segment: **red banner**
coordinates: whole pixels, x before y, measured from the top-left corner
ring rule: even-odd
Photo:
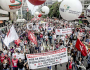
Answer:
[[[20,45],[19,44],[21,41],[22,40],[18,39],[14,41],[16,45]]]
[[[28,34],[28,39],[36,45],[37,45],[37,41],[33,33],[29,31]]]

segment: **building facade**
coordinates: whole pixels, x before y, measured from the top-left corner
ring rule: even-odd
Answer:
[[[9,20],[9,13],[1,8],[1,5],[0,8],[0,27],[1,27],[5,26],[5,22]]]
[[[51,5],[57,1],[59,0],[46,0],[46,2],[44,4],[40,5],[38,11],[40,11],[40,8],[44,7],[42,6],[47,6]]]
[[[26,0],[21,0],[23,1],[23,5],[22,6],[18,11],[18,19],[25,19],[26,15],[26,14],[28,11],[31,12],[28,8]]]
[[[86,10],[87,8],[90,4],[90,0],[80,0],[82,4],[83,9],[83,13],[82,13],[86,18]]]

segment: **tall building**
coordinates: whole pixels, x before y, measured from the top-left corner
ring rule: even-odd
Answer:
[[[18,19],[24,19],[26,15],[27,11],[31,12],[28,8],[26,1],[27,0],[22,0],[23,2],[22,3],[23,5],[22,6],[18,11]]]
[[[51,5],[57,1],[59,0],[46,0],[46,2],[40,6],[46,6]]]
[[[52,0],[52,3],[54,3],[59,0]]]
[[[87,8],[90,4],[90,0],[80,0],[82,4],[83,9],[83,13],[85,17],[86,15],[86,10]]]
[[[2,27],[6,24],[4,23],[9,20],[9,16],[8,12],[4,10],[0,7],[0,27]]]
[[[90,0],[80,0],[82,4],[83,8],[83,10],[86,10],[87,8],[90,4]]]

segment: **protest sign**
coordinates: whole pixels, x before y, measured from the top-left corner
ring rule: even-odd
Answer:
[[[54,51],[47,52],[43,53],[33,54],[28,54],[26,55],[28,62],[30,70],[31,69],[36,69],[46,67],[55,65],[63,63],[68,62],[67,51],[67,49],[66,48],[62,48],[62,49]]]
[[[33,23],[28,23],[27,25],[27,29],[30,30],[34,29],[33,28]]]
[[[47,30],[49,32],[53,30],[53,27],[48,27]]]
[[[60,35],[71,34],[72,33],[72,29],[71,28],[68,28],[64,29],[56,29],[55,33],[56,31],[56,35]]]

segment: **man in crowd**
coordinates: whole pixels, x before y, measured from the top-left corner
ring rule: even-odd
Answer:
[[[16,55],[14,55],[14,58],[12,60],[12,64],[13,70],[18,70],[18,68],[17,63],[18,65],[18,59],[16,59]]]
[[[83,32],[82,31],[80,32],[80,28],[79,30],[79,28],[72,26],[71,27],[68,21],[67,23],[61,20],[60,19],[60,23],[54,23],[53,21],[51,25],[50,23],[52,22],[47,20],[46,22],[48,23],[47,28],[46,26],[42,27],[44,26],[38,24],[39,32],[32,30],[27,30],[26,25],[24,26],[18,26],[16,25],[15,27],[19,37],[21,41],[19,46],[18,47],[15,43],[13,46],[13,48],[12,48],[9,46],[11,49],[8,49],[10,48],[4,50],[3,52],[1,49],[0,54],[1,54],[0,59],[0,60],[2,64],[6,56],[7,58],[7,59],[9,62],[9,66],[11,66],[10,59],[11,58],[5,55],[9,53],[4,51],[10,50],[12,58],[12,64],[13,70],[18,70],[18,58],[21,63],[22,60],[25,61],[27,63],[26,61],[27,61],[26,54],[30,54],[39,53],[47,51],[53,51],[49,48],[53,48],[52,47],[57,50],[62,49],[60,48],[65,48],[66,46],[68,55],[68,61],[66,66],[67,68],[67,70],[70,69],[68,70],[73,70],[73,66],[75,69],[76,70],[77,70],[77,66],[81,64],[79,64],[77,63],[82,61],[77,59],[80,57],[82,57],[81,52],[76,49],[75,46],[77,38],[78,32],[79,32],[82,33],[85,33],[84,40],[83,38],[82,40],[85,44],[86,42],[88,46],[90,42],[90,39],[88,35],[88,30],[86,30],[86,32],[85,31]],[[72,33],[65,35],[67,34],[60,35],[56,35],[55,30],[57,29],[61,29],[72,28],[72,27],[75,29],[71,31],[73,32]],[[37,45],[32,41],[31,40],[27,40],[28,36],[28,31],[34,32],[33,33],[35,36],[37,40],[35,41],[37,41]],[[85,68],[87,69],[90,69],[90,53],[87,58],[88,60],[87,64],[89,65]],[[48,31],[48,27],[52,27],[53,29],[50,31]],[[26,69],[30,70],[28,69],[29,67],[28,63],[27,65],[26,63],[26,67],[25,65]],[[55,70],[57,70],[57,65],[55,65]],[[42,40],[45,39],[45,42]],[[26,48],[23,47],[26,46]],[[79,55],[76,54],[81,54]],[[19,68],[20,70],[20,65]],[[21,59],[19,59],[20,57]]]

